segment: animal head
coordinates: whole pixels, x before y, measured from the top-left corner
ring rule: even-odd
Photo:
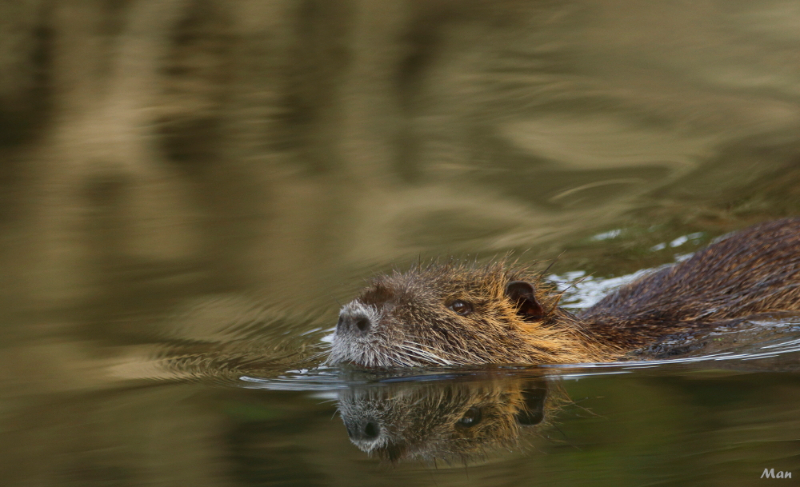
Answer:
[[[574,317],[557,306],[561,295],[537,274],[525,268],[507,268],[504,262],[481,266],[453,262],[414,267],[410,270],[377,277],[353,300],[341,308],[328,364],[348,363],[369,367],[391,367],[398,366],[508,364],[572,363],[593,359],[593,351],[582,339],[582,332]]]

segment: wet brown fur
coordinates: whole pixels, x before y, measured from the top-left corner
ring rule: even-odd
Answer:
[[[762,224],[732,235],[698,252],[686,261],[657,271],[615,291],[581,314],[574,315],[558,306],[561,295],[537,273],[503,261],[483,267],[460,263],[435,264],[416,267],[407,272],[377,277],[356,299],[381,311],[381,329],[367,346],[373,354],[359,358],[349,357],[335,337],[330,362],[352,361],[365,366],[499,364],[542,364],[610,361],[668,335],[705,328],[766,313],[800,311],[800,219],[787,219]],[[522,319],[518,313],[518,305],[503,294],[510,281],[527,281],[534,285],[536,298],[545,312],[540,320]],[[474,311],[462,317],[446,307],[455,299],[471,302]]]
[[[620,288],[583,313],[580,318],[587,326],[587,331],[604,341],[618,344],[628,349],[642,346],[662,336],[717,325],[739,321],[762,314],[800,311],[800,219],[786,219],[761,224],[731,235],[699,251],[686,261],[667,267]]]
[[[338,410],[352,442],[363,451],[386,461],[394,462],[410,459],[464,463],[472,463],[488,458],[493,451],[515,449],[523,442],[525,433],[531,433],[548,424],[548,419],[568,401],[562,390],[556,385],[540,379],[503,378],[494,380],[441,382],[363,386],[340,391],[338,401]]]

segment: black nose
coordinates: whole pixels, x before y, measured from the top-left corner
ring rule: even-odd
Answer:
[[[364,336],[369,330],[371,325],[369,318],[361,314],[351,315],[347,313],[341,313],[336,326],[337,331],[342,332],[350,331]]]

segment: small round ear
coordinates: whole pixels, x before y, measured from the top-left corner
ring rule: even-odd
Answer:
[[[544,314],[543,308],[536,299],[535,295],[534,286],[530,283],[523,281],[512,281],[507,284],[505,291],[505,295],[512,301],[518,304],[517,313],[524,319],[540,319]]]

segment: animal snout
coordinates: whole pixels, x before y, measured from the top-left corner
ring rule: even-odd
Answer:
[[[364,314],[358,313],[351,314],[344,311],[340,314],[336,327],[337,332],[342,333],[346,333],[348,332],[360,335],[366,335],[371,327],[372,326],[370,318]]]
[[[380,436],[381,428],[378,422],[370,419],[353,425],[346,425],[349,438],[355,441],[374,441]]]

